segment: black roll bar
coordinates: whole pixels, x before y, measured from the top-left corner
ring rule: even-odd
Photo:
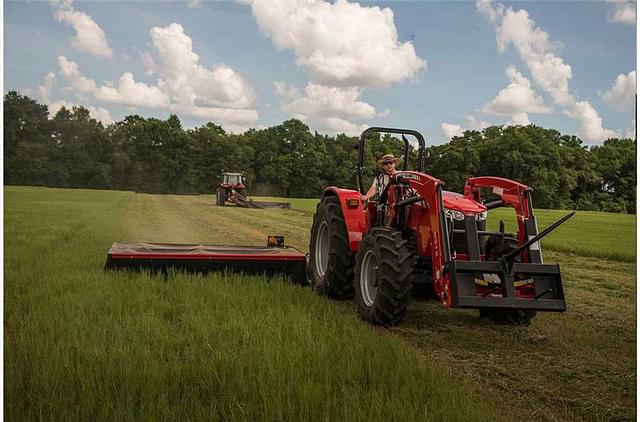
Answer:
[[[425,141],[423,136],[418,131],[407,129],[390,128],[380,127],[370,127],[362,132],[359,141],[359,149],[358,160],[356,168],[356,173],[358,188],[361,194],[365,194],[365,186],[363,182],[364,156],[364,146],[366,137],[373,133],[387,133],[403,135],[402,139],[405,143],[403,170],[407,170],[409,154],[409,142],[404,135],[410,135],[415,137],[419,145],[416,171],[423,172],[424,170],[424,155]]]

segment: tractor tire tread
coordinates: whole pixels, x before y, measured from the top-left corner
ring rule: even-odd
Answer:
[[[378,227],[370,230],[365,236],[361,245],[360,252],[373,249],[377,256],[379,269],[377,294],[373,304],[369,307],[365,304],[360,291],[360,267],[364,252],[358,254],[354,284],[359,314],[361,318],[371,323],[386,326],[391,326],[399,324],[405,316],[412,289],[411,277],[412,272],[411,263],[411,253],[401,232],[390,228]]]
[[[329,256],[327,272],[322,280],[315,280],[316,276],[311,269],[311,287],[319,294],[338,300],[353,299],[353,281],[355,254],[349,250],[348,238],[346,232],[346,223],[337,197],[329,196],[322,199],[317,205],[313,220],[312,233],[309,249],[312,253],[315,249],[314,238],[315,229],[322,220],[326,221],[329,227]]]

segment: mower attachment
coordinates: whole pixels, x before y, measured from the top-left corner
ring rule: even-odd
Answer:
[[[278,208],[289,209],[291,205],[290,203],[278,202],[256,201],[250,199],[238,192],[233,192],[228,196],[228,200],[238,206],[248,208],[256,208],[260,209],[269,208]]]
[[[279,236],[270,236],[269,245],[264,247],[246,246],[214,245],[155,243],[114,242],[108,253],[105,269],[126,269],[160,271],[165,273],[172,268],[190,272],[231,271],[255,274],[265,274],[270,275],[283,274],[293,281],[302,284],[306,283],[306,259],[303,253],[292,247],[284,246],[283,238]]]

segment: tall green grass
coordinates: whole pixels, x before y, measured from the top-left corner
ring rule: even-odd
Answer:
[[[175,273],[166,279],[142,273],[104,272],[102,267],[111,242],[122,238],[125,212],[133,193],[122,192],[5,187],[4,371],[6,420],[484,420],[496,419],[491,410],[452,372],[422,360],[418,352],[395,335],[370,327],[358,320],[351,308],[337,306],[307,290],[275,279],[218,274],[198,277]]]
[[[598,257],[629,262],[636,262],[636,215],[587,211],[577,211],[575,215],[542,240],[543,249],[586,256]],[[487,223],[488,230],[498,230],[500,220],[504,221],[506,230],[512,232],[517,231],[515,211],[510,208],[501,208],[490,211]],[[540,231],[570,212],[565,210],[536,210],[535,213]]]

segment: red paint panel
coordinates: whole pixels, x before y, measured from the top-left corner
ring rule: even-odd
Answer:
[[[338,197],[345,220],[349,243],[350,251],[357,252],[364,233],[369,227],[369,215],[362,202],[362,195],[356,190],[343,189],[333,186],[325,189],[324,196],[330,195],[334,195]],[[356,208],[349,208],[346,201],[350,199],[356,199],[360,201],[360,206]]]
[[[254,255],[249,256],[240,254],[209,254],[205,255],[199,254],[176,254],[164,253],[160,254],[156,253],[139,253],[135,254],[110,254],[111,259],[168,259],[191,260],[207,260],[230,261],[254,261],[258,262],[263,261],[305,261],[305,255],[262,255],[264,256]]]

